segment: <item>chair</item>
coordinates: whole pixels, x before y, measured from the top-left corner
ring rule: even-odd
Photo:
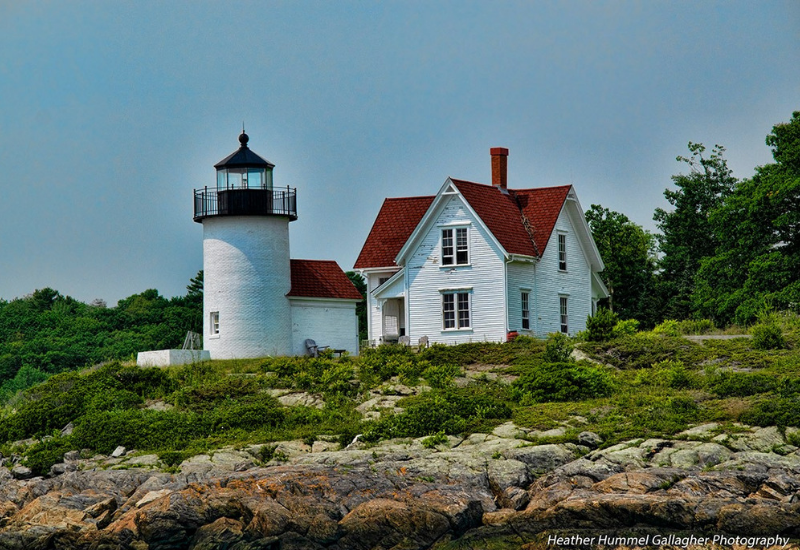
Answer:
[[[319,351],[322,350],[322,351],[326,350],[330,346],[318,346],[314,339],[305,339],[304,343],[306,350],[306,354],[312,357],[319,357]]]
[[[418,345],[419,349],[424,349],[428,347],[429,345],[429,341],[427,336],[423,336],[419,338]]]

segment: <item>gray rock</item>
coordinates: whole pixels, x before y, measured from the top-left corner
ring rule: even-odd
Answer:
[[[78,460],[82,457],[80,451],[74,450],[71,451],[69,451],[64,454],[63,460],[67,462],[73,462]]]
[[[117,446],[110,456],[113,458],[118,458],[124,456],[126,452],[126,448],[123,446]]]
[[[521,447],[509,450],[503,453],[506,458],[517,460],[526,464],[532,473],[538,474],[553,470],[567,463],[576,458],[576,449],[574,445],[566,444],[549,444],[544,445]]]
[[[11,470],[11,474],[14,479],[29,479],[33,477],[33,472],[30,468],[17,464]]]
[[[73,422],[69,422],[63,429],[62,427],[61,434],[63,436],[67,436],[72,435],[74,428]]]
[[[593,432],[585,431],[578,434],[578,440],[579,444],[593,449],[597,448],[601,443],[602,445],[603,439],[599,435]]]

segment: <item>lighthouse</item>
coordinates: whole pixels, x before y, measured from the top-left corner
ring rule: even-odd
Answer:
[[[289,223],[297,219],[296,190],[288,187],[274,187],[272,164],[248,148],[249,136],[242,130],[238,149],[216,164],[216,186],[194,189],[194,221],[203,225],[204,310],[203,335],[204,347],[214,359],[247,358],[292,354],[292,330],[291,305],[287,297],[292,287],[290,255]]]

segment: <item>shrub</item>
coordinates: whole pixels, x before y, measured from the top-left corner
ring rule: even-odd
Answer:
[[[398,437],[420,437],[439,433],[448,434],[458,434],[486,419],[500,419],[511,418],[511,409],[497,396],[493,394],[493,388],[450,388],[446,390],[434,390],[410,399],[402,414],[384,416],[364,433],[363,440],[368,441]]]
[[[619,338],[625,336],[630,336],[635,335],[638,331],[639,325],[639,321],[634,319],[627,320],[621,320],[617,322],[612,331],[612,338]]]
[[[765,374],[755,373],[742,373],[722,372],[710,386],[710,390],[721,397],[743,397],[775,391],[779,385],[779,381],[774,377]]]
[[[588,336],[588,340],[598,342],[606,341],[612,338],[613,330],[619,320],[617,314],[606,308],[600,308],[595,315],[588,317],[586,325]]]
[[[539,403],[555,401],[576,401],[584,399],[609,396],[613,390],[614,386],[612,377],[602,368],[573,363],[546,363],[535,366],[513,383],[515,396],[524,403]]]
[[[674,320],[666,320],[656,326],[652,331],[653,335],[654,334],[673,337],[677,337],[681,335],[679,327],[678,321]]]
[[[74,445],[71,437],[57,437],[43,440],[30,447],[25,453],[24,465],[28,467],[33,471],[34,475],[40,476],[48,473],[52,465],[63,461],[63,457],[65,453],[73,449]]]
[[[777,325],[768,323],[761,323],[754,326],[752,330],[752,341],[754,349],[763,350],[769,350],[782,349],[786,346],[781,329]]]
[[[697,320],[691,319],[683,320],[677,323],[677,329],[679,333],[684,335],[691,334],[705,334],[715,329],[713,321],[706,319],[701,319]]]
[[[800,400],[796,397],[777,397],[756,403],[751,409],[744,412],[740,415],[739,420],[745,424],[761,426],[796,427],[800,427]]]
[[[455,365],[431,365],[421,374],[431,387],[437,389],[443,389],[453,385],[454,379],[456,376],[460,374],[460,368]]]
[[[653,381],[657,384],[676,389],[682,389],[698,387],[699,383],[696,376],[686,368],[683,362],[678,360],[664,360],[653,365]]]
[[[573,348],[568,336],[559,332],[548,334],[544,355],[544,360],[548,362],[557,363],[564,363],[570,361]]]
[[[423,447],[428,448],[434,448],[438,445],[447,443],[448,439],[446,435],[443,431],[440,431],[424,439],[423,439],[421,443]]]

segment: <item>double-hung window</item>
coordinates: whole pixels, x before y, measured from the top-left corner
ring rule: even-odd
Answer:
[[[530,330],[530,321],[529,298],[529,292],[523,291],[521,294],[521,321],[522,329],[526,330]]]
[[[558,235],[558,253],[559,271],[566,271],[567,269],[566,237],[566,234],[560,233]]]
[[[211,312],[209,322],[210,320],[210,335],[214,336],[215,335],[219,335],[220,332],[219,313],[218,311],[214,312]]]
[[[465,265],[469,263],[468,239],[468,229],[464,227],[448,228],[442,230],[442,265]]]
[[[568,324],[568,298],[565,296],[559,296],[560,310],[560,331],[565,334],[569,333]]]
[[[467,329],[471,327],[470,300],[468,292],[449,292],[442,295],[443,327],[446,330],[452,330]]]

